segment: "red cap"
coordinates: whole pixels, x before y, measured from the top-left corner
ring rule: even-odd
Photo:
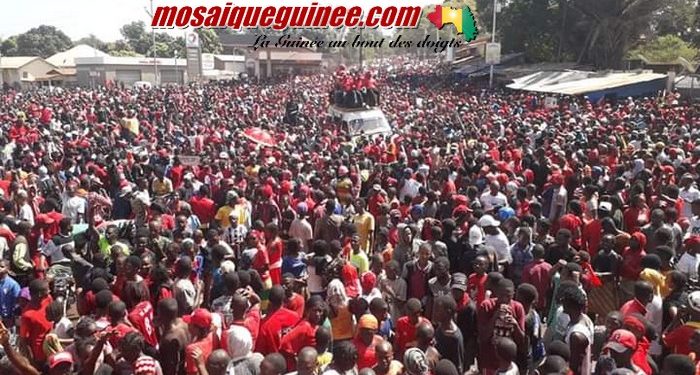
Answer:
[[[376,275],[372,272],[366,272],[362,275],[361,280],[361,285],[363,289],[368,291],[375,287],[377,279]]]
[[[685,246],[688,247],[689,247],[700,244],[700,235],[692,235],[684,241]]]
[[[212,316],[210,312],[206,309],[202,308],[196,308],[192,314],[193,315],[185,316],[184,315],[183,320],[187,323],[204,329],[208,329],[212,323]]]
[[[637,340],[634,334],[626,329],[619,329],[614,331],[608,340],[607,344],[605,345],[605,349],[613,350],[619,353],[624,352],[628,350],[635,350],[637,346]]]
[[[67,363],[72,365],[74,362],[74,360],[71,354],[72,353],[67,352],[63,351],[65,352],[59,352],[54,354],[50,356],[48,360],[49,364],[49,368],[53,369],[54,368],[63,363]]]

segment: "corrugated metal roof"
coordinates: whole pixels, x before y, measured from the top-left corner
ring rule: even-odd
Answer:
[[[40,57],[24,56],[11,56],[13,57],[2,56],[0,59],[0,68],[5,69],[17,69]]]
[[[577,95],[640,83],[652,81],[666,78],[666,75],[654,73],[648,71],[632,72],[606,72],[561,71],[557,72],[541,72],[515,79],[513,84],[506,86],[512,89],[541,92],[555,93],[567,95]]]
[[[59,67],[75,67],[75,58],[86,57],[103,57],[109,55],[97,49],[85,44],[80,44],[68,50],[57,53],[46,59],[50,63]]]

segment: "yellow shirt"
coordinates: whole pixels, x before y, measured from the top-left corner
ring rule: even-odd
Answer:
[[[375,221],[373,216],[370,212],[366,212],[363,214],[358,214],[354,216],[353,221],[360,239],[360,246],[363,250],[368,251],[370,250],[370,235],[374,232],[375,228]]]
[[[231,226],[230,215],[229,217],[230,213],[235,209],[227,205],[224,206],[220,208],[219,208],[215,216],[215,220],[216,220],[220,221],[222,229],[226,229]]]
[[[124,127],[128,130],[135,135],[139,135],[139,124],[140,126],[138,119],[134,118],[131,119],[125,118],[123,120],[123,127]]]
[[[337,315],[331,318],[331,329],[333,341],[348,339],[352,339],[354,334],[354,325],[353,316],[348,306],[340,308],[336,311]]]

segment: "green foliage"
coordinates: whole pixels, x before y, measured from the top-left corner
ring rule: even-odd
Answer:
[[[208,53],[219,54],[224,50],[221,44],[217,34],[211,29],[197,29],[196,32],[199,36],[201,49],[203,53]]]
[[[46,58],[54,54],[68,49],[72,47],[72,42],[68,36],[53,26],[42,25],[31,29],[24,33],[9,38],[3,42],[1,47],[3,55],[10,56],[38,56]]]
[[[3,40],[1,44],[0,45],[0,53],[5,56],[17,56],[17,37],[15,36],[10,37],[10,38]]]
[[[671,34],[686,38],[698,33],[694,29],[694,24],[696,21],[695,7],[696,9],[696,0],[664,0],[661,8],[654,17],[654,21],[652,24],[653,31],[655,35],[664,35]]]
[[[693,61],[698,55],[698,49],[689,43],[674,35],[665,35],[656,38],[631,51],[629,57],[634,58],[641,55],[651,62],[674,62],[678,57],[682,57],[689,61]]]

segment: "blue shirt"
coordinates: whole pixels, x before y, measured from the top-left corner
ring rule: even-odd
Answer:
[[[16,301],[20,294],[20,285],[9,275],[0,280],[0,316],[4,319],[11,319],[15,317]]]

